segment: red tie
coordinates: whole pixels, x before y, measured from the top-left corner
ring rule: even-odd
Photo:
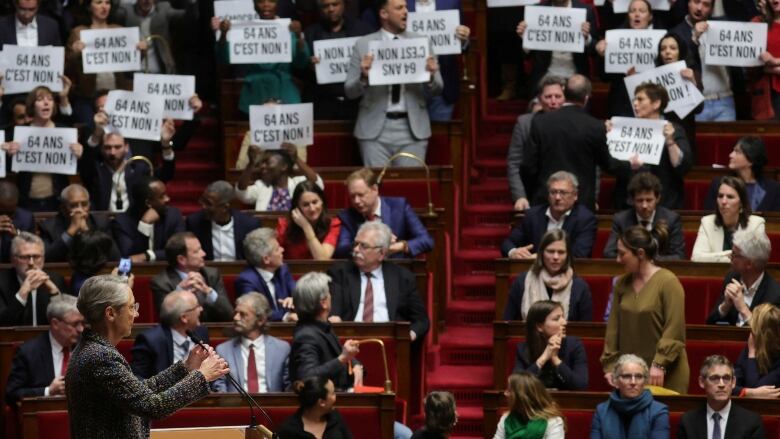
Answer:
[[[62,353],[63,351],[63,358],[61,367],[60,376],[65,376],[67,371],[68,364],[70,355],[70,351],[68,347],[64,347]]]
[[[247,388],[249,393],[258,393],[259,391],[258,375],[257,372],[256,361],[253,346],[251,343],[249,346],[248,360],[247,371]]]
[[[364,298],[363,322],[373,322],[374,303],[373,290],[371,279],[372,276],[370,272],[365,273],[367,280]]]
[[[373,221],[377,218],[376,217],[375,213],[372,212],[366,216],[366,221]]]

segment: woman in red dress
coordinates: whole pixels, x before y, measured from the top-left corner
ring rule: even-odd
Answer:
[[[318,186],[308,181],[304,181],[297,185],[293,193],[291,204],[292,208],[286,217],[280,218],[276,229],[280,246],[285,249],[285,259],[304,259],[329,260],[333,255],[340,230],[341,222],[337,217],[331,218],[326,212],[327,208],[324,191]]]

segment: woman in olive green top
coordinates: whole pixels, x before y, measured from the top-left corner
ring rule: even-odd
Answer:
[[[615,286],[611,312],[607,325],[604,350],[601,360],[607,381],[613,385],[612,368],[621,354],[635,354],[651,365],[648,384],[663,387],[681,393],[687,393],[689,376],[689,370],[685,346],[685,331],[684,290],[674,273],[655,265],[654,260],[659,247],[658,240],[664,240],[664,236],[654,237],[644,227],[636,226],[625,231],[617,244],[617,261],[624,265],[626,273],[619,278]]]

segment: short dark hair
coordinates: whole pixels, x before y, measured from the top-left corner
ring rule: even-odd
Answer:
[[[713,367],[718,366],[727,366],[731,370],[733,375],[734,368],[733,364],[725,356],[716,354],[717,355],[711,355],[705,358],[700,369],[700,376],[706,378],[708,370]]]
[[[428,433],[443,436],[452,432],[457,419],[456,414],[456,409],[454,396],[450,392],[444,391],[432,391],[426,397],[424,402],[425,418],[425,426]]]
[[[128,213],[132,213],[134,216],[139,218],[146,210],[146,202],[151,198],[152,194],[151,184],[161,180],[152,176],[143,176],[130,188],[130,207]]]
[[[176,233],[169,238],[164,247],[166,260],[168,263],[169,267],[176,267],[178,264],[177,260],[178,256],[186,255],[187,251],[186,242],[187,238],[199,239],[192,232],[187,231]]]
[[[649,172],[640,172],[632,177],[627,188],[630,197],[633,199],[638,192],[653,191],[656,196],[661,196],[662,190],[662,185],[659,178]]]
[[[292,388],[294,392],[298,397],[301,408],[306,409],[310,408],[316,405],[319,400],[326,398],[328,393],[326,385],[329,380],[325,375],[314,375],[293,383]]]
[[[29,92],[25,100],[25,110],[28,117],[34,117],[35,113],[35,103],[39,95],[43,93],[50,95],[55,102],[55,104],[52,108],[52,119],[57,113],[57,104],[56,106],[57,99],[56,95],[53,93],[49,87],[40,85],[36,87]]]
[[[759,181],[763,179],[763,169],[768,161],[765,144],[761,138],[756,136],[744,136],[737,141],[737,145],[739,146],[746,158],[751,164],[751,168],[754,178]]]
[[[667,90],[662,85],[650,82],[645,82],[638,85],[635,89],[634,96],[643,91],[652,102],[660,101],[659,113],[663,113],[669,102],[669,96]]]

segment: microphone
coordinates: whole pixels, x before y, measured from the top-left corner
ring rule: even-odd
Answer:
[[[250,429],[259,429],[264,437],[269,437],[275,439],[279,437],[276,434],[272,432],[265,427],[257,424],[256,417],[254,411],[254,407],[258,408],[271,426],[273,426],[273,422],[267,413],[242,387],[232,376],[229,372],[226,376],[231,383],[248,403],[250,410]],[[193,342],[205,350],[209,349],[198,336],[191,330],[187,330],[186,333]]]

